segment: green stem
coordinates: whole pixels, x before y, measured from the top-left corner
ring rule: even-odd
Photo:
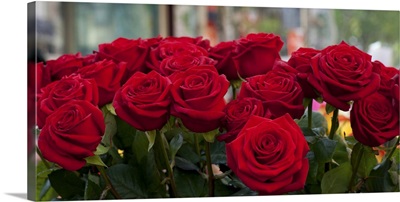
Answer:
[[[308,108],[307,112],[308,110],[308,117],[307,115],[308,119],[308,128],[311,129],[312,129],[312,108],[313,102],[311,99],[311,102],[309,104],[307,110]]]
[[[41,152],[38,148],[39,147],[36,147],[36,151],[42,161],[47,169],[50,169],[51,167],[47,160],[44,158]]]
[[[102,166],[96,165],[96,166],[98,169],[101,175],[105,181],[113,196],[117,199],[122,199],[122,198],[115,189],[112,184],[108,176],[105,171],[104,167]]]
[[[237,94],[236,90],[237,90],[234,84],[232,83],[231,82],[232,92],[232,100],[235,100],[237,98]]]
[[[194,142],[195,150],[198,156],[200,157],[200,148],[199,144],[198,135],[196,134],[194,134]]]
[[[198,134],[194,134],[194,143],[196,154],[197,154],[199,158],[201,158],[201,154],[199,140],[199,136]],[[202,161],[201,160],[199,163],[199,165],[202,169],[203,165]]]
[[[161,149],[161,154],[164,160],[165,166],[166,167],[169,180],[172,193],[171,192],[171,197],[178,197],[174,176],[170,163],[169,158],[164,145],[163,140],[164,135],[163,133],[159,133],[159,131],[157,131],[157,135],[155,139],[155,144],[157,144],[157,148],[158,146],[160,151]]]
[[[335,109],[333,113],[333,115],[331,121],[331,127],[329,137],[329,139],[333,140],[334,138],[334,136],[339,126],[339,122],[338,117],[339,110],[337,109]],[[329,171],[331,168],[331,163],[329,162],[325,164],[325,172]]]
[[[210,143],[206,141],[205,140],[206,152],[206,161],[207,167],[208,179],[209,197],[213,197],[214,195],[214,177],[212,167],[210,147]]]
[[[364,150],[364,146],[362,146],[361,150],[358,156],[360,157],[358,158],[357,159],[356,164],[354,169],[353,170],[350,180],[349,184],[348,189],[349,192],[353,192],[353,181],[354,181],[358,170],[360,165],[361,160],[363,156]]]
[[[333,140],[335,134],[339,126],[338,114],[339,110],[337,109],[335,109],[331,121],[332,125],[331,123],[331,128],[329,136],[329,139]]]

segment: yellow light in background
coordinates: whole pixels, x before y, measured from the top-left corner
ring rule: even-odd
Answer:
[[[119,149],[118,148],[118,153],[122,158],[124,155],[124,151]]]

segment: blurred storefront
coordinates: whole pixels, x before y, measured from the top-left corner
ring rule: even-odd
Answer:
[[[57,58],[60,54],[81,52],[83,54],[88,54],[97,49],[99,43],[110,42],[119,37],[134,38],[146,38],[158,36],[202,36],[210,40],[212,46],[221,41],[233,40],[252,32],[270,32],[280,35],[285,44],[281,52],[284,59],[288,57],[290,53],[302,46],[312,47],[318,49],[337,43],[343,40],[368,52],[368,45],[375,41],[369,42],[364,36],[372,31],[363,29],[362,15],[358,21],[353,11],[339,11],[331,9],[268,8],[260,7],[232,7],[210,6],[170,5],[142,4],[87,3],[43,2],[36,2],[36,16],[37,46],[45,56],[46,59]],[[390,38],[391,35],[377,35],[372,36],[383,36],[375,40],[381,42],[384,51],[377,50],[375,45],[370,52],[385,58],[393,66],[399,66],[399,38]],[[399,19],[393,19],[393,29],[379,30],[383,32],[390,32],[395,31],[399,37]],[[392,15],[396,11],[388,11],[384,13],[378,13],[376,19],[380,16]]]

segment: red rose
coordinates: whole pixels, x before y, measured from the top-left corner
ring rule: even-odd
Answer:
[[[299,48],[299,49],[293,52],[292,52],[291,56],[288,61],[289,65],[294,68],[298,71],[297,75],[298,81],[301,86],[305,97],[312,98],[317,98],[318,96],[312,86],[309,84],[308,79],[309,75],[313,73],[311,65],[311,58],[313,57],[321,51],[311,48]]]
[[[247,79],[247,82],[243,82],[238,97],[239,100],[245,97],[253,97],[262,100],[264,104],[264,108],[266,111],[268,116],[272,118],[276,118],[288,113],[294,118],[300,118],[304,113],[303,98],[304,98],[302,90],[293,73],[286,72],[281,69],[280,71],[279,63],[275,69],[271,71],[264,75],[260,75],[251,77]]]
[[[84,59],[82,58],[80,53],[76,53],[78,54],[65,54],[56,59],[57,60],[52,60],[46,61],[46,65],[44,69],[43,77],[45,77],[46,78],[42,78],[49,83],[53,81],[60,80],[63,76],[67,76],[72,74],[76,72],[79,68],[83,66],[83,63]]]
[[[185,36],[179,37],[170,36],[163,39],[164,43],[166,41],[177,41],[181,42],[190,43],[194,44],[203,48],[206,50],[209,50],[211,46],[210,45],[210,41],[207,39],[203,39],[203,37],[201,36],[193,38],[195,37],[191,37]]]
[[[306,156],[309,148],[301,130],[290,116],[287,114],[279,118],[272,120],[256,116],[252,116],[238,135],[236,139],[226,145],[227,164],[243,183],[251,189],[257,191],[260,195],[275,194],[281,194],[302,189],[304,187],[308,172],[309,166]]]
[[[196,66],[205,65],[209,65],[214,66],[216,63],[216,61],[206,56],[197,56],[189,54],[185,52],[181,53],[178,53],[172,56],[166,58],[161,62],[160,67],[158,71],[164,76],[168,76],[176,72],[184,71],[192,67]]]
[[[279,52],[283,46],[283,42],[280,37],[271,33],[258,33],[256,34],[252,33],[243,38],[240,38],[237,42],[237,46],[235,52],[236,56],[232,58],[241,77],[245,78],[257,75],[265,74],[272,69],[275,62],[275,60],[281,59]]]
[[[96,55],[96,60],[99,61],[105,59],[112,59],[115,63],[126,62],[126,71],[121,83],[125,83],[129,78],[133,74],[138,71],[144,71],[145,67],[144,63],[145,63],[149,49],[145,42],[141,39],[129,39],[121,37],[116,39],[110,43],[99,44],[98,49],[99,49]]]
[[[377,92],[362,99],[355,101],[353,105],[352,109],[350,113],[350,118],[353,135],[357,141],[365,145],[373,147],[378,146],[390,140],[399,135],[399,111],[395,109],[391,98],[389,98]]]
[[[201,133],[211,131],[220,127],[220,120],[225,116],[223,110],[226,104],[224,98],[230,84],[229,83],[224,75],[219,75],[215,68],[211,66],[196,66],[185,71],[174,74],[173,81],[172,79],[173,84],[171,89],[171,93],[174,101],[171,107],[171,114],[176,117],[180,118],[185,127],[194,132]]]
[[[99,103],[98,103],[100,107],[106,104],[111,103],[117,90],[121,87],[120,83],[123,76],[125,72],[126,65],[125,61],[118,64],[115,63],[111,60],[105,60],[100,61],[84,67],[80,68],[77,72],[79,74],[84,78],[93,79],[96,81],[98,87],[99,93]]]
[[[398,74],[396,80],[395,78],[396,84],[395,82],[392,88],[392,95],[395,108],[396,111],[399,111],[400,99],[400,95],[399,80],[399,76]]]
[[[38,146],[45,159],[58,164],[65,169],[73,171],[82,168],[86,163],[85,158],[94,155],[94,152],[101,141],[105,130],[105,126],[102,111],[87,101],[79,100],[74,100],[65,104],[59,108],[52,114],[48,117],[45,125],[41,131],[38,140]]]
[[[232,101],[227,104],[224,110],[225,116],[223,119],[223,126],[226,128],[227,132],[217,137],[218,141],[224,141],[227,143],[233,141],[244,126],[249,118],[253,115],[264,117],[265,113],[262,101],[255,98],[249,98],[237,99]]]
[[[365,53],[353,46],[350,46],[344,42],[339,44],[326,47],[318,54],[312,58],[312,64],[313,74],[309,76],[309,82],[319,93],[327,103],[343,111],[348,111],[350,107],[349,102],[358,100],[371,94],[378,90],[380,81],[379,75],[373,72],[373,66],[371,62],[371,56]]]
[[[89,54],[83,57],[83,66],[91,65],[92,64],[96,62],[96,54]]]
[[[146,44],[144,45],[150,48],[154,48],[158,46],[160,41],[164,39],[160,36],[158,36],[156,37],[143,39],[143,43]]]
[[[210,57],[218,61],[219,62],[215,65],[219,73],[222,74],[226,75],[226,76],[228,80],[238,80],[239,78],[238,73],[233,60],[234,52],[233,52],[236,48],[236,42],[234,41],[229,41],[225,42],[221,42],[215,46],[210,49]]]
[[[84,100],[96,105],[98,104],[99,95],[98,94],[98,88],[96,82],[92,79],[84,79],[79,75],[71,75],[62,78],[62,79],[54,82],[41,89],[41,94],[39,94],[37,114],[38,118],[37,122],[39,128],[42,128],[45,123],[47,117],[51,114],[57,109],[66,103],[72,100]]]
[[[150,69],[158,71],[160,68],[161,63],[165,58],[184,52],[185,54],[189,54],[195,56],[208,56],[208,51],[201,47],[191,43],[187,42],[176,41],[170,40],[166,40],[168,41],[161,41],[157,47],[150,50],[148,61],[146,63],[147,67]]]
[[[160,75],[160,74],[154,71],[147,74],[140,72],[135,73],[117,92],[114,98],[113,103],[117,116],[135,128],[142,131],[149,131],[162,128],[167,122],[169,118],[169,109],[171,101],[170,94],[171,83],[169,79]]]
[[[375,61],[373,62],[372,63],[374,68],[374,72],[378,73],[380,76],[380,86],[378,91],[383,95],[391,97],[392,91],[393,86],[397,83],[398,85],[399,81],[399,70],[393,67],[387,67],[379,61]]]

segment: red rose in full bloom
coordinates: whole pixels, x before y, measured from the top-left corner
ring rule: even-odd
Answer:
[[[117,90],[121,87],[121,80],[125,72],[126,65],[125,61],[117,64],[110,60],[105,59],[101,61],[85,66],[81,68],[77,71],[77,74],[80,74],[83,78],[92,79],[96,81],[98,87],[99,93],[99,103],[98,103],[100,107],[106,104],[111,103]]]
[[[271,33],[251,33],[245,37],[238,39],[235,52],[235,56],[232,58],[241,77],[243,78],[247,78],[252,76],[264,74],[271,70],[276,60],[281,60],[279,52],[283,46],[283,42],[279,36]]]
[[[167,123],[170,115],[169,110],[171,102],[170,92],[171,82],[167,77],[164,77],[155,71],[152,71],[147,74],[140,72],[135,73],[117,92],[114,97],[113,104],[117,116],[135,128],[142,131],[148,131],[160,129]]]
[[[154,48],[152,48],[149,54],[149,57],[147,62],[146,60],[146,64],[148,68],[154,70],[159,71],[161,63],[164,59],[174,55],[177,54],[189,54],[195,56],[208,56],[208,51],[205,49],[192,43],[187,42],[183,41],[168,40],[164,41],[164,40],[160,42],[159,42],[158,46]]]
[[[311,58],[313,57],[321,51],[311,48],[299,48],[299,49],[293,52],[292,52],[291,56],[288,61],[288,63],[291,67],[295,68],[298,72],[296,75],[298,79],[299,84],[301,85],[304,93],[304,96],[308,98],[317,98],[318,96],[312,86],[309,84],[308,79],[309,75],[313,73],[311,65]]]
[[[86,163],[85,158],[95,155],[93,154],[99,144],[105,131],[105,125],[103,115],[100,109],[88,102],[83,100],[72,100],[59,108],[47,118],[46,123],[40,133],[38,139],[38,146],[44,157],[46,159],[59,165],[67,170],[75,171],[83,167]]]
[[[54,60],[50,60],[46,61],[46,64],[43,73],[43,78],[45,83],[49,83],[60,79],[65,76],[71,75],[71,74],[76,72],[79,68],[83,66],[84,59],[79,52],[75,54],[65,54],[61,56]]]
[[[178,37],[170,36],[163,39],[164,42],[169,41],[176,41],[188,43],[191,43],[201,47],[208,51],[211,47],[210,45],[210,41],[207,39],[203,39],[203,37],[202,36],[196,37],[192,37],[184,36]]]
[[[210,57],[218,61],[218,62],[215,66],[220,74],[222,74],[226,75],[227,79],[230,80],[238,80],[239,78],[237,70],[235,64],[233,60],[233,56],[235,55],[234,51],[236,48],[236,42],[234,41],[228,41],[226,42],[221,42],[219,43],[215,46],[210,49]]]
[[[275,194],[281,194],[302,189],[304,187],[308,172],[309,166],[306,156],[309,148],[307,143],[300,128],[288,114],[273,120],[256,116],[251,117],[238,135],[236,139],[226,145],[227,164],[243,183],[251,189],[257,191],[260,195]]]
[[[304,97],[300,84],[296,80],[295,74],[284,71],[287,66],[289,70],[294,69],[282,62],[277,64],[274,68],[277,68],[264,75],[259,75],[248,78],[247,81],[242,83],[242,86],[237,99],[241,99],[245,97],[253,97],[261,100],[264,104],[264,108],[268,116],[272,118],[276,118],[288,113],[294,118],[300,118],[304,113],[303,99]]]
[[[42,128],[45,123],[47,117],[51,114],[57,109],[66,103],[72,100],[84,100],[89,102],[96,106],[97,106],[99,98],[98,92],[98,88],[96,82],[92,79],[85,79],[78,75],[72,75],[64,77],[60,80],[53,82],[45,87],[41,89],[41,92],[38,97],[38,107],[37,114],[38,118],[37,123],[39,128]]]
[[[358,100],[371,94],[378,90],[380,83],[380,79],[378,74],[373,72],[373,66],[371,60],[371,56],[354,47],[343,42],[339,44],[326,47],[312,59],[311,65],[313,70],[313,74],[309,76],[308,82],[319,92],[324,101],[340,110],[347,111],[349,110],[350,106],[349,102]]]
[[[125,83],[129,78],[133,74],[138,71],[145,71],[145,63],[149,49],[149,48],[145,41],[141,39],[129,39],[121,37],[116,39],[110,43],[99,44],[98,49],[99,49],[96,53],[96,62],[105,59],[109,59],[114,61],[115,63],[126,62],[126,71],[124,76],[122,79],[122,83]]]
[[[189,69],[184,72],[175,73],[172,81],[173,83],[171,90],[173,101],[171,108],[171,113],[172,115],[181,119],[184,126],[193,132],[202,133],[211,131],[220,127],[220,122],[225,114],[223,110],[226,104],[224,98],[225,95],[229,87],[229,82],[224,75],[219,75],[215,68],[211,66],[197,66]]]
[[[190,68],[195,66],[208,65],[214,66],[217,62],[214,60],[206,56],[198,56],[186,53],[187,52],[181,52],[183,53],[178,53],[162,60],[158,71],[164,76],[168,76],[176,72],[179,72],[184,71]]]
[[[350,113],[350,118],[353,135],[357,141],[365,145],[373,147],[378,146],[390,140],[399,135],[399,112],[393,103],[392,99],[387,97],[383,95],[378,92],[372,94],[354,102],[352,109]]]
[[[243,127],[251,116],[255,115],[263,117],[265,116],[265,112],[262,101],[256,98],[246,97],[247,98],[233,100],[227,104],[224,110],[225,116],[223,119],[223,125],[227,132],[217,137],[218,141],[224,141],[228,143],[234,140]]]

